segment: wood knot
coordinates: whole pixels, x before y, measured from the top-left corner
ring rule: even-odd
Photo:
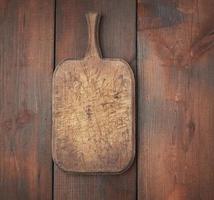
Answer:
[[[16,123],[18,127],[22,127],[26,124],[30,123],[30,120],[31,122],[34,114],[28,110],[26,109],[18,113],[16,120]]]
[[[7,131],[10,131],[12,129],[13,123],[12,119],[7,119],[9,120],[6,120],[2,123],[1,127]]]
[[[189,130],[189,136],[192,137],[194,136],[195,130],[195,125],[193,121],[190,121],[187,125],[187,126]]]
[[[90,119],[91,119],[93,113],[92,110],[91,105],[87,105],[86,108],[86,114],[89,120]]]
[[[192,141],[194,137],[195,133],[195,124],[194,122],[190,120],[188,124],[187,125],[187,130],[184,136],[183,137],[183,148],[184,152],[187,152]]]
[[[120,92],[118,92],[114,94],[114,98],[117,99],[119,99],[120,98],[119,93]]]

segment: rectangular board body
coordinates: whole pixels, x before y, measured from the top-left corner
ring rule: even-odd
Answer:
[[[55,71],[53,80],[53,158],[60,168],[66,171],[75,172],[98,173],[120,173],[126,170],[130,166],[134,159],[135,149],[135,127],[134,92],[135,86],[133,73],[129,65],[123,59],[102,59],[96,37],[98,20],[97,15],[93,13],[88,15],[89,37],[89,46],[85,57],[81,60],[66,60],[59,65]]]

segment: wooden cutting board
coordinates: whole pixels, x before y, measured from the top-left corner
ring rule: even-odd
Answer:
[[[98,34],[99,16],[95,13],[89,13],[87,16],[88,30],[88,48],[85,57],[80,60],[74,60],[68,59],[59,64],[54,72],[53,81],[52,115],[53,119],[52,142],[52,147],[53,159],[61,169],[71,172],[83,173],[120,173],[126,170],[133,162],[135,153],[135,83],[133,73],[129,65],[123,59],[102,59],[101,52],[98,43]]]

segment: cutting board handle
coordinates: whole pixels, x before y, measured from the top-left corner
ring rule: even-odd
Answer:
[[[99,40],[98,35],[99,29],[100,15],[96,14],[98,13],[91,12],[87,14],[86,13],[86,17],[88,26],[88,46],[85,57],[88,58],[94,57],[101,58],[101,51],[99,45]]]

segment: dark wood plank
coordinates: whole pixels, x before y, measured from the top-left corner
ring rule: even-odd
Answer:
[[[53,48],[54,2],[50,0],[45,1],[41,0],[12,0],[14,1],[1,0],[0,3],[0,200],[24,200],[47,200],[52,198],[52,171],[51,148],[51,83],[53,60]]]
[[[135,69],[135,61],[136,53],[135,48],[136,36],[136,27],[135,23],[136,17],[135,1],[127,0],[103,0],[97,1],[61,0],[57,0],[56,23],[56,63],[58,63],[62,60],[69,57],[77,59],[83,57],[86,51],[87,43],[87,27],[85,18],[85,14],[90,11],[96,11],[102,15],[100,31],[100,41],[103,57],[124,58]],[[132,200],[136,198],[136,165],[134,164],[127,172],[121,175],[111,176],[97,176],[75,175],[65,173],[55,166],[54,177],[54,200],[60,200],[62,199],[67,200],[110,200]]]
[[[213,0],[195,1],[140,0],[138,6],[138,53],[139,57],[138,61],[139,65],[138,69],[139,85],[139,123],[138,190],[138,198],[146,200],[210,200],[214,199],[214,175],[213,171],[214,167],[214,127],[213,123],[214,111],[214,62],[213,58],[214,54],[213,43],[213,12],[214,4]]]

